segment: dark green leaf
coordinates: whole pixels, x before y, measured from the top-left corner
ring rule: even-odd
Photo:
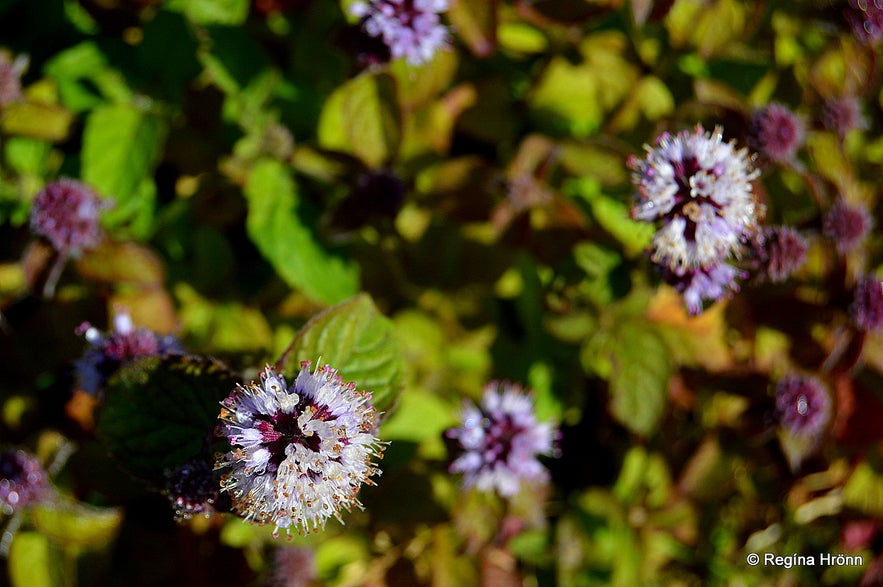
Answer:
[[[299,370],[301,361],[321,362],[338,370],[345,380],[354,382],[360,390],[372,391],[373,395],[373,405],[380,411],[390,411],[403,388],[404,364],[392,322],[379,312],[369,296],[361,294],[354,298],[320,313],[307,323],[297,335],[289,348],[280,360],[285,373],[291,375]]]
[[[265,160],[255,166],[245,187],[245,194],[249,207],[247,222],[248,234],[264,256],[287,283],[302,290],[306,295],[320,302],[335,303],[349,298],[358,291],[358,271],[356,266],[337,252],[322,245],[311,228],[315,220],[315,213],[300,201],[297,187],[289,171],[276,160]]]
[[[192,356],[172,356],[167,358],[149,357],[125,366],[110,380],[98,419],[97,428],[110,453],[119,460],[122,466],[135,475],[156,482],[161,482],[165,470],[177,466],[198,455],[210,438],[220,410],[218,403],[230,393],[238,381],[223,365],[211,359]]]

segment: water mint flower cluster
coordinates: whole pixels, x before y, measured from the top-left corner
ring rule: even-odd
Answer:
[[[381,39],[389,49],[392,59],[404,58],[410,65],[420,65],[432,59],[436,52],[448,44],[448,29],[442,24],[440,15],[448,9],[448,0],[361,0],[352,4],[349,9],[351,14],[361,19],[361,25],[368,35]]]
[[[883,0],[169,0],[0,0],[0,525],[1,585],[109,585],[468,586],[883,585],[883,187]],[[827,553],[864,557],[856,566],[747,565],[747,552],[802,558]]]
[[[53,495],[47,474],[39,460],[32,454],[17,448],[6,447],[0,451],[0,512],[10,514],[31,504],[46,500]]]
[[[691,313],[695,314],[701,311],[700,301],[719,299],[738,289],[737,279],[742,274],[726,265],[731,258],[739,256],[746,240],[754,232],[763,209],[756,201],[751,183],[760,173],[753,167],[747,149],[737,149],[733,142],[724,142],[722,128],[707,133],[700,125],[693,131],[683,131],[674,135],[663,133],[654,147],[646,146],[646,158],[632,157],[629,162],[638,191],[632,211],[633,218],[659,225],[652,242],[651,259],[665,271],[665,279],[685,294],[685,300]]]
[[[120,311],[113,317],[113,328],[108,332],[103,332],[88,322],[83,322],[77,329],[76,333],[84,337],[89,347],[75,363],[75,375],[78,387],[89,394],[97,394],[121,365],[140,357],[164,355],[170,353],[182,353],[183,349],[176,337],[169,335],[160,335],[147,329],[135,326],[129,313],[125,311]]]
[[[516,494],[524,482],[535,484],[548,481],[548,472],[537,457],[554,455],[556,434],[551,424],[538,422],[534,412],[533,398],[521,387],[512,383],[494,381],[486,386],[479,406],[466,402],[463,408],[461,426],[446,431],[446,436],[454,441],[456,457],[449,467],[452,473],[463,473],[463,486],[485,492],[495,492],[504,497],[510,497]]]
[[[105,236],[99,222],[100,213],[109,206],[109,202],[101,198],[97,193],[82,182],[66,178],[62,178],[47,185],[35,198],[31,211],[30,223],[33,233],[46,238],[56,251],[64,257],[78,257],[83,251],[96,247]]]
[[[238,386],[222,403],[221,420],[232,450],[219,457],[215,466],[224,471],[220,486],[231,498],[233,511],[253,523],[274,525],[274,536],[282,529],[290,536],[292,529],[301,533],[320,530],[332,515],[342,522],[341,511],[362,506],[357,496],[362,484],[373,484],[372,477],[380,473],[375,462],[382,456],[385,446],[377,437],[377,416],[369,392],[357,391],[354,384],[344,382],[335,370],[325,364],[311,371],[309,363],[305,363],[290,387],[283,376],[268,366],[261,374],[260,382]]]

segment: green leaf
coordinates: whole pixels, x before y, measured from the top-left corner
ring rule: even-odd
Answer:
[[[195,23],[205,25],[221,25],[238,26],[244,22],[248,14],[249,0],[172,0],[167,3],[168,9],[185,13],[188,19]]]
[[[94,549],[104,547],[114,539],[123,519],[123,512],[121,508],[101,508],[75,502],[63,501],[39,504],[32,509],[31,518],[34,525],[41,533],[60,546],[84,549]]]
[[[843,490],[843,502],[847,506],[870,515],[877,516],[883,515],[883,474],[866,462],[862,462],[855,469]]]
[[[97,429],[109,452],[129,471],[136,476],[158,483],[163,480],[165,470],[178,466],[199,454],[210,437],[220,411],[219,402],[230,393],[238,381],[221,363],[211,359],[192,356],[171,356],[166,358],[152,357],[139,360],[123,367],[110,381],[98,417]]]
[[[59,106],[32,102],[11,103],[5,110],[0,127],[5,134],[16,136],[21,136],[50,141],[62,141],[68,137],[70,127],[73,121],[73,115],[66,109]]]
[[[591,207],[593,216],[602,227],[623,245],[625,255],[631,259],[642,254],[649,245],[655,231],[652,225],[644,222],[637,222],[630,218],[628,205],[616,198],[602,193],[598,182],[592,178],[580,178],[566,181],[563,188],[568,195],[584,199]]]
[[[249,207],[246,225],[249,236],[263,255],[288,284],[301,290],[310,297],[323,303],[337,303],[350,297],[358,291],[359,281],[357,266],[344,257],[337,251],[323,245],[310,227],[315,224],[316,213],[300,200],[297,186],[287,168],[277,161],[265,160],[257,164],[250,174],[244,191]]]
[[[165,133],[164,126],[159,119],[134,107],[122,104],[102,106],[96,109],[87,117],[83,139],[81,178],[105,196],[115,200],[115,208],[105,214],[105,220],[114,225],[126,222],[143,223],[152,219],[155,190],[151,177]]]
[[[318,130],[319,142],[325,148],[353,154],[370,166],[377,167],[392,159],[397,152],[401,137],[401,118],[394,81],[387,73],[377,74],[365,74],[349,81],[335,90],[326,102],[320,117]]]
[[[458,32],[458,38],[464,41],[474,55],[481,58],[488,57],[494,53],[497,43],[496,35],[498,18],[497,17],[498,0],[488,0],[481,2],[453,2],[447,13],[453,27]]]
[[[372,391],[373,405],[380,411],[390,411],[402,391],[404,374],[404,364],[392,321],[380,313],[368,295],[361,294],[348,301],[328,309],[311,319],[297,335],[279,361],[284,372],[291,376],[299,370],[301,361],[323,362],[338,370],[344,380],[354,382],[360,390]]]
[[[107,240],[98,247],[87,252],[78,260],[77,267],[81,274],[91,279],[111,284],[138,284],[147,287],[162,287],[165,281],[165,272],[163,262],[153,250],[143,245],[133,242],[116,242]]]
[[[667,385],[671,370],[671,363],[667,346],[652,324],[629,320],[598,330],[594,336],[587,341],[582,351],[581,359],[585,369],[609,380],[610,396],[610,410],[615,419],[635,433],[646,436],[652,434],[656,429],[662,416],[667,396]]]
[[[538,122],[559,132],[566,132],[576,136],[585,136],[596,130],[600,125],[603,115],[599,99],[600,84],[595,71],[587,64],[573,65],[564,57],[555,57],[550,62],[537,85],[530,100],[532,115]]]
[[[612,412],[614,417],[635,433],[648,435],[655,431],[662,416],[667,396],[667,384],[671,369],[666,345],[659,335],[652,329],[643,324],[627,323],[617,331],[617,349],[613,356],[613,368],[610,381],[610,390],[612,397]]]
[[[63,585],[59,556],[54,556],[47,537],[35,532],[19,532],[14,538],[10,548],[8,567],[9,577],[12,587],[54,587]]]

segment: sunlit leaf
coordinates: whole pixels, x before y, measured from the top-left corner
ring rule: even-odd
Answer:
[[[74,119],[72,113],[60,106],[31,102],[22,102],[9,105],[0,121],[0,127],[5,134],[58,142],[68,138],[70,127]]]
[[[167,4],[167,8],[171,10],[183,11],[192,22],[205,25],[223,25],[234,26],[242,24],[248,14],[249,0],[170,0]]]
[[[284,373],[294,374],[299,370],[302,361],[310,361],[315,365],[320,361],[338,370],[344,380],[354,382],[358,389],[372,392],[372,404],[381,412],[391,410],[402,390],[404,377],[404,365],[392,322],[379,312],[369,296],[362,294],[348,301],[333,307],[317,315],[304,326],[281,359]]]
[[[318,133],[320,144],[325,148],[354,154],[369,165],[377,167],[394,157],[398,149],[401,133],[401,123],[394,81],[388,74],[364,74],[347,82],[335,90],[325,103],[319,122]]]
[[[18,532],[15,537],[10,548],[8,567],[9,577],[12,587],[60,587],[64,584],[60,553],[52,551],[48,538],[36,532]]]
[[[843,489],[843,501],[845,505],[870,515],[877,516],[883,515],[883,475],[878,469],[866,461],[858,464]]]
[[[105,240],[99,247],[86,252],[76,265],[78,269],[86,278],[113,284],[127,283],[148,286],[161,286],[165,280],[165,270],[162,261],[154,251],[143,245],[133,242],[117,242]]]
[[[276,160],[266,160],[257,164],[251,173],[244,190],[249,207],[246,225],[249,235],[263,255],[289,285],[296,287],[315,300],[327,303],[336,303],[354,295],[358,289],[358,268],[338,251],[323,245],[313,228],[317,215],[300,197],[297,185],[286,167]]]
[[[83,138],[81,178],[104,196],[114,200],[116,206],[104,214],[105,221],[114,224],[129,222],[141,223],[140,229],[148,228],[152,222],[155,191],[152,178],[153,169],[159,156],[165,131],[164,125],[158,118],[131,106],[121,104],[102,106],[92,111],[86,121]]]
[[[116,536],[123,518],[123,511],[119,508],[101,508],[64,500],[36,505],[32,510],[31,515],[34,526],[44,535],[63,547],[74,547],[80,549],[95,549],[108,545]]]

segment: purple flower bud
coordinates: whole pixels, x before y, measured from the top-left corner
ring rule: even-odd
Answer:
[[[103,232],[99,224],[99,213],[110,205],[82,182],[64,178],[50,183],[35,198],[31,212],[30,221],[31,230],[36,234],[46,238],[60,255],[76,257],[83,251],[97,246],[103,237]]]
[[[213,504],[217,501],[220,489],[219,482],[215,477],[212,464],[208,460],[202,459],[195,459],[166,473],[166,494],[175,510],[176,520],[180,521],[189,519],[198,514],[210,515],[214,510]]]
[[[883,283],[874,276],[866,276],[859,280],[855,288],[853,301],[849,308],[849,312],[854,325],[863,331],[873,331],[883,329]]]
[[[362,484],[372,484],[370,477],[381,474],[374,461],[380,458],[385,447],[377,437],[376,409],[370,404],[371,393],[356,390],[354,384],[344,382],[334,369],[324,365],[311,372],[305,362],[293,385],[289,388],[283,376],[268,366],[261,375],[261,382],[237,387],[222,403],[220,418],[233,450],[220,456],[214,467],[228,470],[221,479],[221,487],[231,498],[233,511],[249,522],[275,525],[274,536],[283,528],[290,535],[292,526],[300,532],[321,530],[330,516],[341,519],[341,511],[361,506],[357,494]]]
[[[860,204],[851,204],[839,197],[824,216],[822,231],[825,237],[834,242],[837,249],[842,255],[854,250],[861,245],[873,226],[873,220],[867,208]]]
[[[832,402],[827,387],[816,377],[793,374],[789,374],[778,382],[776,389],[776,415],[780,425],[793,434],[805,436],[814,436],[822,433],[831,418],[832,408]]]
[[[631,213],[634,219],[661,224],[652,242],[652,260],[676,273],[716,265],[740,250],[744,239],[754,231],[762,206],[755,201],[751,183],[760,173],[752,167],[747,150],[736,150],[732,142],[724,143],[721,128],[709,134],[699,125],[693,133],[685,131],[673,136],[667,133],[660,136],[655,147],[644,146],[648,153],[645,159],[631,158],[629,164],[633,171],[633,182],[640,190]]]
[[[112,331],[103,333],[86,321],[77,328],[77,334],[84,336],[90,347],[75,363],[75,374],[78,387],[90,394],[96,394],[121,365],[140,357],[184,352],[178,340],[172,336],[162,336],[144,328],[136,328],[127,312],[120,312],[114,318]]]
[[[7,514],[12,514],[18,509],[48,499],[52,494],[47,474],[37,458],[31,454],[19,449],[11,448],[0,449],[0,511]]]
[[[317,572],[314,551],[310,548],[295,546],[281,546],[274,552],[273,567],[269,583],[275,587],[306,587],[314,584],[317,578]]]
[[[366,0],[354,2],[349,9],[351,14],[361,19],[362,27],[369,36],[382,39],[388,48],[392,59],[404,58],[412,65],[419,65],[431,60],[437,51],[448,44],[448,33],[439,16],[448,9],[448,0]]]
[[[808,243],[795,229],[787,226],[767,226],[753,236],[750,241],[751,247],[751,258],[748,264],[756,273],[758,281],[782,282],[805,263],[807,257]]]
[[[550,424],[537,422],[534,412],[533,399],[520,386],[505,382],[491,382],[485,388],[481,404],[477,407],[469,402],[464,405],[462,426],[447,430],[446,436],[456,441],[457,457],[450,466],[451,473],[464,473],[464,487],[474,487],[483,492],[495,491],[500,495],[506,497],[516,494],[522,481],[536,483],[548,480],[548,473],[538,459],[537,455],[551,455],[554,451],[555,432]]]
[[[826,101],[821,114],[821,120],[825,128],[836,133],[842,141],[851,130],[866,130],[869,125],[862,112],[862,103],[857,97],[848,96],[831,99]]]
[[[692,269],[684,269],[677,271],[663,268],[663,280],[681,293],[686,307],[690,315],[702,314],[704,301],[714,302],[727,298],[739,291],[737,280],[745,277],[743,272],[725,263],[721,263],[704,268]]]
[[[749,129],[749,146],[772,161],[781,163],[793,160],[798,149],[805,141],[805,129],[803,121],[793,112],[782,104],[773,103],[754,111],[751,119]]]

